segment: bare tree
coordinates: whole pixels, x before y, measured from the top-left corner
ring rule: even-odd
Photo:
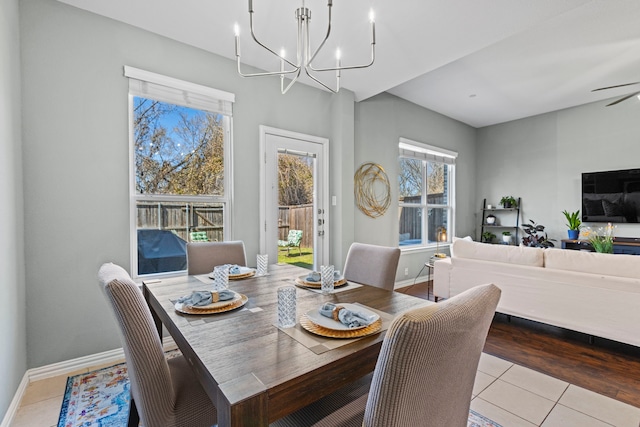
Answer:
[[[221,121],[223,116],[212,113],[188,108],[148,99],[135,97],[134,102],[134,129],[136,176],[136,191],[141,194],[222,194],[224,187],[224,132]]]
[[[313,203],[313,172],[311,159],[294,155],[286,154],[280,154],[278,157],[278,170],[279,204],[282,206],[288,206],[308,204]]]
[[[405,198],[421,196],[423,193],[423,161],[418,159],[406,158],[402,158],[399,164],[400,168],[399,179],[399,200],[404,202]],[[440,163],[427,162],[427,174],[426,178],[427,182],[427,194],[440,194],[444,193],[445,170],[445,165]]]

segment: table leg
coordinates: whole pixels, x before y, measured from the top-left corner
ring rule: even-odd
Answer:
[[[163,328],[161,320],[154,309],[150,303],[150,296],[147,288],[143,283],[143,295],[148,307],[149,307],[152,317],[160,338],[162,341],[163,335]]]
[[[244,376],[220,385],[218,390],[216,407],[218,416],[218,427],[239,427],[243,426],[262,427],[269,427],[268,399],[265,386],[254,374],[248,374]],[[257,394],[256,390],[261,390]]]

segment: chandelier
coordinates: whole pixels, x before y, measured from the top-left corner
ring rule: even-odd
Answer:
[[[281,93],[285,94],[300,77],[302,70],[314,81],[333,93],[337,93],[340,88],[340,74],[342,70],[366,68],[372,65],[375,59],[375,25],[373,12],[370,12],[371,43],[371,60],[368,64],[347,66],[342,66],[340,49],[336,50],[336,66],[329,68],[314,68],[312,63],[331,34],[332,0],[328,0],[328,22],[326,35],[315,51],[311,51],[309,28],[311,17],[311,11],[305,7],[305,0],[302,1],[302,6],[295,11],[295,17],[297,21],[297,51],[295,63],[286,58],[284,48],[279,54],[258,40],[254,32],[253,11],[253,0],[248,0],[248,4],[250,23],[250,32],[253,39],[257,44],[280,59],[280,70],[276,71],[246,74],[241,71],[240,41],[238,24],[234,25],[235,35],[235,51],[238,73],[243,77],[280,76],[281,84]],[[335,89],[320,81],[313,73],[335,71]],[[285,75],[293,78],[285,88]]]

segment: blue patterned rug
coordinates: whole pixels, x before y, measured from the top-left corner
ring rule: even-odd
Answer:
[[[126,365],[122,363],[117,365],[78,375],[68,378],[57,427],[126,427],[128,419],[130,389]],[[470,411],[468,421],[468,427],[501,427],[500,425],[478,413]]]
[[[129,409],[130,386],[128,377],[126,364],[123,363],[95,371],[74,376],[68,378],[57,427],[122,427],[127,425]]]

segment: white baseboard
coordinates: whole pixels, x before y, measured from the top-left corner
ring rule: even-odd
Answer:
[[[421,283],[429,279],[430,278],[426,275],[422,276],[417,277],[419,278],[414,278],[397,282],[395,282],[394,287],[394,289],[396,289],[408,286],[413,285],[416,283]]]
[[[16,414],[23,396],[29,383],[28,370],[24,375],[13,398],[1,423],[0,427],[10,427]]]
[[[94,354],[52,364],[37,368],[33,368],[26,371],[21,382],[3,419],[0,427],[10,427],[12,423],[28,385],[32,382],[62,375],[99,365],[105,365],[111,363],[115,364],[124,361],[124,350],[121,348],[116,349]],[[163,337],[163,346],[166,351],[176,347],[175,343],[170,336]]]

